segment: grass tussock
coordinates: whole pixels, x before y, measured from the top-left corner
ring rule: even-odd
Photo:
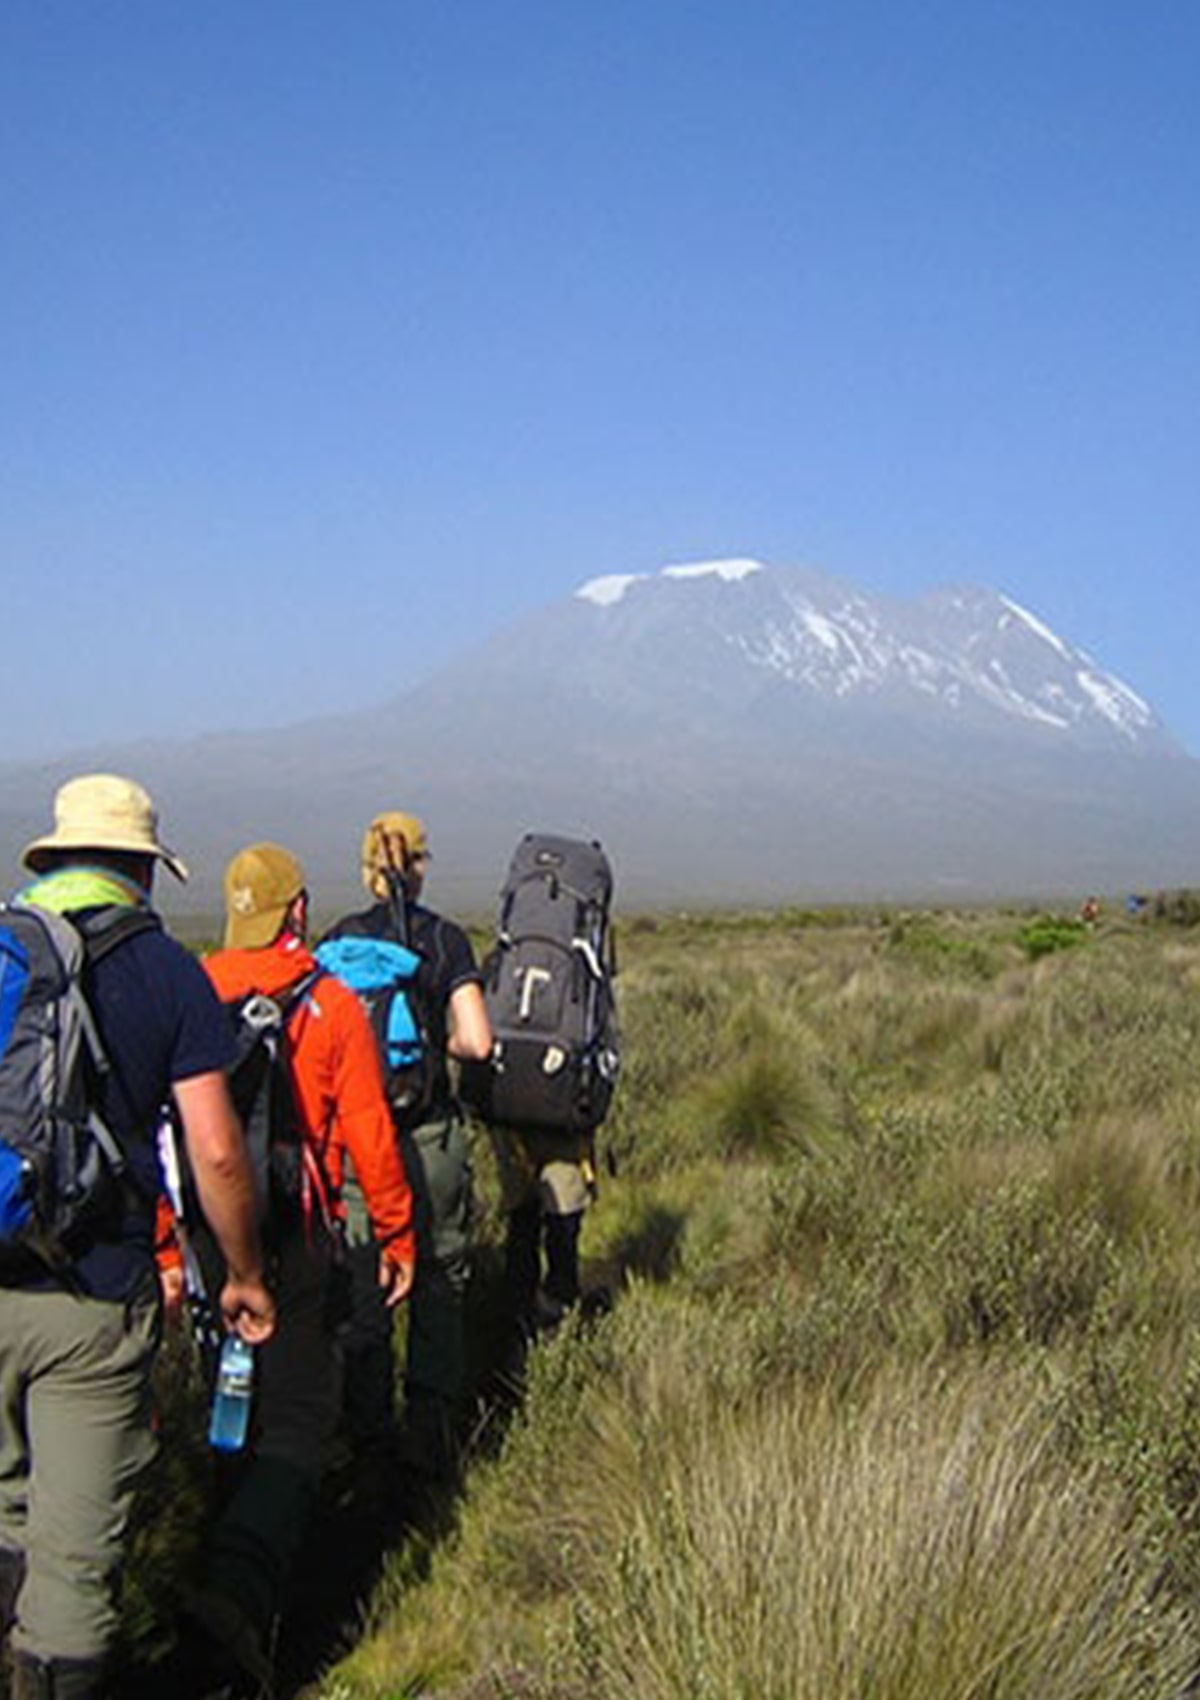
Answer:
[[[1020,1384],[989,1374],[955,1382],[913,1373],[883,1377],[853,1396],[768,1397],[746,1409],[719,1407],[651,1447],[619,1430],[603,1452],[599,1498],[616,1566],[580,1566],[574,1582],[565,1675],[602,1700],[635,1693],[642,1700],[757,1700],[765,1694],[808,1700],[850,1700],[863,1694],[909,1700],[978,1694],[1043,1700],[1180,1694],[1189,1669],[1168,1635],[1148,1632],[1147,1604],[1157,1579],[1154,1560],[1140,1549],[1122,1502],[1092,1475],[1071,1474],[1056,1459],[1045,1420]]]
[[[884,1364],[845,1385],[778,1377],[765,1387],[744,1350],[723,1361],[714,1317],[657,1306],[638,1293],[601,1341],[557,1340],[543,1358],[507,1458],[482,1481],[444,1565],[340,1672],[348,1693],[393,1696],[421,1693],[627,1700],[743,1700],[849,1700],[867,1694],[911,1700],[987,1695],[994,1700],[1163,1700],[1182,1693],[1192,1663],[1184,1611],[1157,1603],[1162,1563],[1151,1525],[1136,1516],[1132,1497],[1094,1454],[1084,1466],[1075,1461],[1045,1387],[1019,1363],[979,1360],[900,1367]]]

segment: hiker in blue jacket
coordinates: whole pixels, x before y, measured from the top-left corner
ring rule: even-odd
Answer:
[[[409,1306],[400,1457],[432,1481],[452,1476],[456,1462],[455,1434],[466,1380],[464,1312],[469,1269],[472,1181],[466,1130],[451,1082],[448,1060],[483,1060],[491,1053],[492,1035],[473,949],[463,929],[419,902],[430,857],[426,830],[419,818],[393,810],[373,818],[362,840],[361,874],[373,906],[343,918],[325,935],[317,957],[336,972],[343,971],[330,951],[356,940],[384,941],[411,955],[401,999],[375,997],[357,983],[376,1025],[392,1113],[414,1199],[418,1268]],[[349,1185],[346,1191],[349,1219],[354,1313],[346,1345],[345,1417],[360,1457],[390,1450],[395,1434],[392,1316],[379,1305],[368,1226]]]

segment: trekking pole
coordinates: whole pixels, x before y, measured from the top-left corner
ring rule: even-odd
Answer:
[[[381,836],[384,864],[383,871],[388,890],[390,908],[397,941],[405,947],[409,947],[406,876],[408,865],[408,846],[402,835],[382,831]],[[397,838],[401,847],[400,856],[398,861],[395,846]]]

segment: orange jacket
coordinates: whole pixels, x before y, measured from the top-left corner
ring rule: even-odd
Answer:
[[[378,1243],[390,1262],[411,1262],[415,1256],[412,1199],[385,1095],[375,1039],[357,996],[333,976],[323,975],[288,1019],[293,1088],[304,1129],[335,1197],[340,1189],[346,1151],[353,1160]],[[284,991],[317,966],[315,960],[300,940],[287,934],[271,946],[252,950],[219,950],[203,963],[221,1000],[230,1002],[256,990],[270,996]]]

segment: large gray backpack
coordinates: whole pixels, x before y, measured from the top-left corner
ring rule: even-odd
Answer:
[[[620,1052],[612,985],[615,963],[609,916],[614,881],[608,858],[599,844],[537,832],[523,837],[513,855],[501,894],[497,942],[484,964],[484,994],[496,1042],[489,1063],[465,1065],[461,1083],[462,1095],[489,1124],[567,1132],[597,1128],[607,1114],[619,1072]]]
[[[0,1269],[26,1266],[31,1256],[66,1277],[74,1255],[94,1229],[112,1224],[127,1201],[131,1180],[124,1151],[97,1111],[97,1096],[109,1066],[85,993],[85,968],[135,933],[158,927],[157,917],[147,910],[116,906],[92,911],[81,924],[47,911],[18,904],[0,904]]]

